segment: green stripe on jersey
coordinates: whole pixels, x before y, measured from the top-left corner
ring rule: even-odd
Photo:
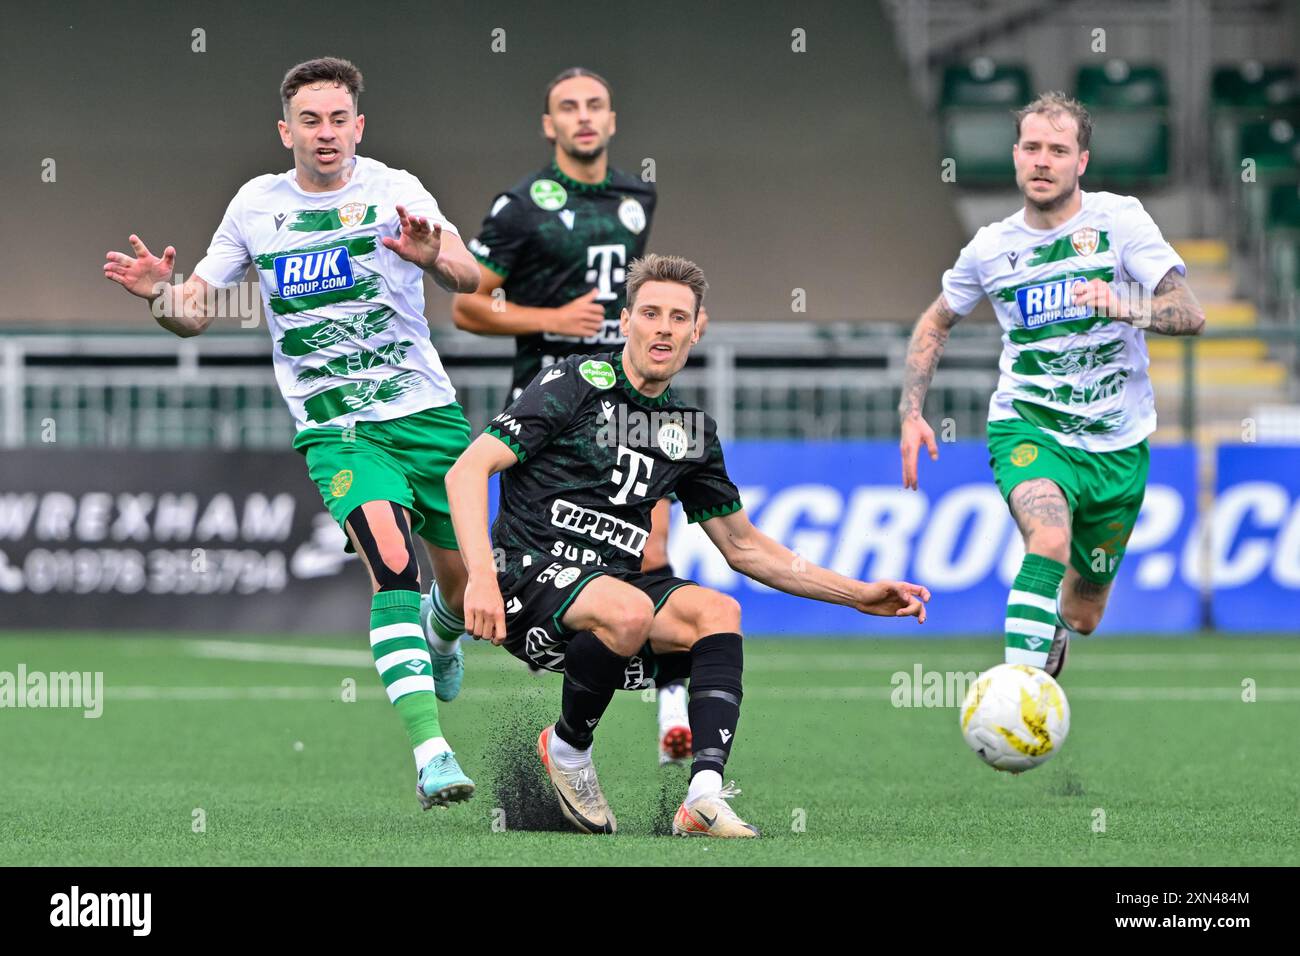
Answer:
[[[1023,375],[1042,375],[1065,376],[1082,374],[1101,367],[1119,358],[1124,348],[1124,340],[1114,340],[1108,342],[1055,352],[1025,349],[1018,354],[1012,366],[1012,373]]]
[[[304,410],[308,421],[321,425],[347,413],[354,413],[374,405],[392,401],[419,387],[424,381],[422,376],[415,372],[404,372],[384,380],[345,384],[313,396],[305,401]]]
[[[286,330],[279,343],[282,353],[291,356],[307,355],[347,340],[364,340],[386,330],[396,312],[386,306],[356,316],[329,320]]]
[[[324,251],[342,246],[347,249],[350,258],[356,258],[372,254],[376,249],[378,239],[374,236],[365,236],[345,240],[322,243],[295,249],[258,255],[254,259],[257,268],[267,270],[273,269],[275,259],[287,256],[300,256]]]
[[[342,377],[379,366],[396,366],[401,364],[410,348],[414,346],[413,341],[406,340],[396,343],[390,343],[379,347],[373,351],[365,350],[354,352],[339,356],[318,367],[304,369],[297,377],[298,382],[307,383],[333,377]]]
[[[1036,247],[1032,250],[1033,257],[1026,262],[1027,266],[1034,266],[1071,259],[1080,254],[1075,250],[1070,236],[1065,236],[1048,245]],[[1099,231],[1098,243],[1096,248],[1090,255],[1103,253],[1109,250],[1108,231]]]
[[[311,232],[337,230],[343,228],[339,215],[339,209],[327,210],[305,210],[297,211],[294,218],[287,227],[292,231]],[[364,217],[358,222],[350,224],[350,226],[371,224],[376,221],[376,206],[367,206]]]
[[[1122,408],[1095,418],[1070,414],[1025,401],[1013,400],[1011,405],[1024,421],[1041,428],[1065,434],[1103,434],[1119,430],[1126,422],[1126,413]]]
[[[280,315],[297,313],[344,301],[373,299],[382,292],[382,279],[377,273],[356,281],[350,288],[342,288],[305,296],[290,298],[270,297],[270,304],[273,312]]]
[[[1074,320],[1051,323],[1033,329],[1015,328],[1009,331],[1008,336],[1011,342],[1017,344],[1028,344],[1072,334],[1083,333],[1109,324],[1112,320],[1102,316],[1092,316]]]
[[[1066,405],[1091,404],[1095,402],[1109,399],[1122,392],[1130,373],[1127,369],[1118,369],[1102,378],[1090,386],[1072,386],[1068,384],[1049,389],[1040,387],[1029,383],[1016,384],[1017,391],[1041,400],[1046,400]]]

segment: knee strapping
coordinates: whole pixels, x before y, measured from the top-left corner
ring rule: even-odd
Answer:
[[[379,547],[362,507],[355,508],[347,517],[347,524],[352,530],[374,576],[380,592],[391,591],[420,591],[419,567],[408,524],[403,510],[396,504],[389,502],[405,548],[407,562],[400,571],[394,571],[383,558]]]

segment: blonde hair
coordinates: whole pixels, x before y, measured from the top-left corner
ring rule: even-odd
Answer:
[[[1043,114],[1050,120],[1063,114],[1073,117],[1077,124],[1077,135],[1080,152],[1088,150],[1092,129],[1092,118],[1083,104],[1059,91],[1051,91],[1040,94],[1037,98],[1015,113],[1016,129],[1016,140],[1019,141],[1022,120],[1030,114]]]

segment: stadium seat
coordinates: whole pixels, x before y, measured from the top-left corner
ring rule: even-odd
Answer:
[[[1270,210],[1270,187],[1292,185],[1300,181],[1300,127],[1286,120],[1277,119],[1270,121],[1241,124],[1237,136],[1238,150],[1227,172],[1238,191],[1241,229],[1238,235],[1250,244],[1266,226]],[[1241,178],[1244,160],[1254,160],[1254,182],[1244,182]]]
[[[1267,107],[1289,99],[1293,96],[1297,78],[1296,66],[1289,64],[1264,65],[1256,61],[1247,61],[1243,63],[1220,66],[1213,71],[1211,85],[1211,104],[1213,108],[1234,108]]]
[[[1107,110],[1118,109],[1134,110],[1167,107],[1168,95],[1164,74],[1159,66],[1151,65],[1133,66],[1122,60],[1110,60],[1103,66],[1084,65],[1077,71],[1076,97],[1089,106]]]
[[[1241,125],[1248,122],[1264,122],[1276,119],[1287,119],[1293,122],[1300,121],[1300,77],[1295,66],[1290,64],[1263,65],[1256,60],[1217,67],[1212,75],[1210,97],[1210,116],[1213,157],[1211,171],[1214,182],[1230,182],[1237,176],[1238,135]]]
[[[1168,177],[1170,166],[1169,148],[1170,132],[1167,111],[1168,97],[1164,74],[1158,66],[1132,66],[1122,60],[1111,60],[1103,66],[1082,66],[1077,72],[1076,95],[1091,111],[1094,123],[1088,179],[1093,186],[1114,186],[1120,188],[1158,184]]]
[[[1300,295],[1300,179],[1293,183],[1277,184],[1269,189],[1265,227],[1266,257],[1269,264],[1268,272],[1273,280],[1272,293],[1275,302],[1284,303]]]
[[[944,71],[939,106],[939,115],[943,145],[943,155],[956,161],[957,183],[962,186],[1008,186],[1013,175],[1011,148],[1014,142],[1014,121],[1011,114],[1030,100],[1033,94],[1028,71],[1022,64],[995,64],[985,56],[968,64],[948,66]]]
[[[1021,64],[995,64],[989,58],[981,57],[968,64],[947,66],[944,71],[939,106],[940,111],[958,107],[1001,107],[1013,110],[1022,106],[1033,97],[1028,70]]]

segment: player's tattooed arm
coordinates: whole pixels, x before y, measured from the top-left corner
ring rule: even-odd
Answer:
[[[925,397],[952,328],[961,317],[950,308],[942,292],[921,317],[914,330],[909,346],[905,362],[903,385],[899,411],[902,419],[921,415]]]
[[[854,608],[863,613],[884,616],[912,616],[924,623],[930,592],[922,586],[896,581],[864,582],[849,578],[812,563],[754,527],[742,508],[734,513],[706,520],[700,525],[733,570],[770,587],[793,595]]]
[[[1160,334],[1180,336],[1199,334],[1205,327],[1205,315],[1202,307],[1191,290],[1185,278],[1177,268],[1171,268],[1155,287],[1150,305],[1137,308],[1129,321],[1136,327]]]
[[[922,416],[925,397],[952,328],[961,318],[948,304],[944,295],[940,294],[919,319],[910,341],[906,357],[899,409],[901,428],[900,448],[904,487],[918,488],[917,462],[920,446],[925,446],[932,461],[938,459],[938,451],[933,431]]]

